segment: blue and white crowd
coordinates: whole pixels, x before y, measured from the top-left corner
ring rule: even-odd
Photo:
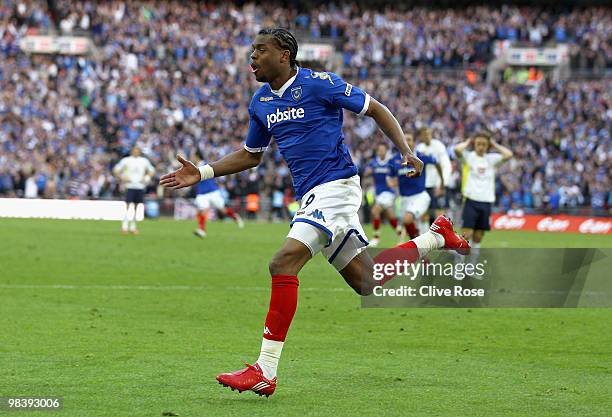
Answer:
[[[0,3],[0,196],[60,198],[114,198],[118,187],[111,168],[137,141],[160,175],[170,169],[177,151],[191,157],[197,147],[210,160],[242,146],[248,123],[247,103],[258,85],[240,59],[259,27],[286,26],[315,39],[321,37],[334,39],[344,61],[341,75],[389,106],[408,132],[427,125],[448,148],[484,126],[494,131],[497,141],[514,150],[515,158],[501,168],[497,186],[497,207],[553,210],[584,205],[598,212],[612,208],[611,164],[612,82],[604,76],[587,80],[552,81],[547,77],[536,87],[504,82],[488,85],[479,75],[491,58],[493,41],[506,39],[537,46],[552,42],[569,42],[572,67],[604,72],[612,67],[612,9],[597,7],[560,13],[545,9],[512,7],[448,9],[366,9],[353,5],[334,7],[328,4],[305,11],[268,3],[264,5],[167,1],[56,1],[57,9],[49,10],[46,1],[6,0]],[[270,195],[290,187],[289,172],[273,146],[258,169],[227,178],[222,185],[232,197],[255,193]],[[28,34],[51,32],[88,35],[96,45],[95,53],[87,57],[28,55],[19,50],[19,41]],[[372,158],[376,141],[384,140],[370,120],[350,116],[345,123],[346,140],[356,161],[363,166]],[[469,78],[461,68],[476,68],[476,80]]]

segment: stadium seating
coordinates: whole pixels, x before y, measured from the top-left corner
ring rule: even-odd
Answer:
[[[610,174],[610,78],[558,81],[546,78],[536,87],[510,83],[486,84],[481,71],[491,58],[493,41],[506,39],[537,46],[552,42],[569,42],[573,68],[598,70],[612,67],[612,13],[606,8],[589,8],[561,14],[538,8],[511,8],[376,10],[323,5],[310,10],[281,9],[274,4],[259,6],[170,1],[125,2],[57,1],[57,9],[49,10],[46,1],[6,1],[0,7],[0,196],[25,196],[27,187],[43,197],[113,198],[118,188],[110,168],[137,140],[161,174],[170,169],[176,152],[191,156],[198,147],[211,160],[240,147],[248,124],[247,104],[257,84],[239,59],[259,27],[274,25],[289,26],[305,37],[331,39],[342,54],[344,75],[390,107],[407,131],[425,125],[433,126],[436,136],[449,146],[480,127],[495,129],[501,143],[512,147],[517,158],[502,169],[498,185],[498,205],[505,210],[518,205],[528,210],[569,208],[583,206],[602,213],[612,205]],[[223,184],[232,199],[255,193],[269,196],[280,183],[286,188],[291,184],[288,171],[274,146],[259,169],[227,178]],[[27,55],[20,51],[19,40],[27,34],[52,31],[64,34],[80,33],[92,37],[97,48],[89,57]],[[373,140],[383,140],[370,120],[349,117],[345,126],[346,139],[357,162],[363,162],[372,155]]]

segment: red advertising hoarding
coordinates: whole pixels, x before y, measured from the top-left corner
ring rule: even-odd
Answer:
[[[516,216],[504,214],[493,214],[491,218],[491,226],[493,230],[520,230],[550,232],[566,232],[590,234],[612,234],[612,217],[608,218],[600,217],[584,217],[564,215],[530,215]]]

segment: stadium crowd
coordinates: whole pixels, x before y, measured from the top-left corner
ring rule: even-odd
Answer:
[[[85,2],[57,1],[58,9],[48,10],[45,2],[10,0],[0,4],[0,195],[93,198],[108,198],[116,194],[118,188],[110,167],[138,141],[161,175],[172,165],[176,151],[193,158],[196,146],[211,160],[241,146],[248,123],[247,102],[258,85],[243,64],[253,35],[262,26],[283,25],[307,32],[308,36],[336,38],[344,60],[342,75],[378,98],[396,114],[407,131],[431,125],[435,137],[450,146],[483,126],[493,130],[499,142],[513,149],[516,157],[498,175],[498,206],[506,210],[512,206],[550,210],[587,205],[599,213],[612,206],[610,127],[612,119],[612,100],[608,78],[585,81],[552,81],[546,78],[534,87],[509,83],[488,85],[479,77],[467,77],[464,71],[431,71],[437,67],[482,67],[491,57],[493,39],[510,39],[538,45],[551,41],[570,41],[573,60],[578,67],[604,68],[612,65],[612,15],[609,8],[591,8],[562,14],[540,9],[507,7],[452,10],[417,9],[372,11],[350,6],[336,8],[326,5],[304,12],[294,9],[282,9],[273,4],[240,6],[194,2],[133,1]],[[55,24],[61,33],[89,33],[98,48],[90,57],[25,55],[19,49],[19,40],[26,34],[50,30]],[[273,146],[261,167],[226,179],[224,186],[232,197],[255,193],[268,194],[286,190],[290,184],[289,172]],[[381,136],[368,118],[348,117],[345,126],[346,140],[357,162],[364,166]]]

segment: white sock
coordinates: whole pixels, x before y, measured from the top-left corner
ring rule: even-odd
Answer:
[[[479,257],[480,250],[481,244],[480,242],[476,243],[477,242],[469,241],[471,248],[469,262],[473,264],[475,264],[477,261]]]
[[[424,233],[429,230],[429,225],[425,222],[421,220],[414,221],[419,233]]]
[[[135,206],[133,203],[129,203],[127,209],[126,213],[126,217],[125,217],[128,221],[124,220],[125,227],[126,225],[125,230],[127,230],[129,223],[130,230],[134,231],[136,227],[135,222],[135,210],[136,212]]]
[[[131,219],[131,213],[130,209],[133,205],[131,203],[126,205],[126,209],[124,215],[124,217],[122,223],[122,231],[128,231],[129,223],[129,222]]]
[[[278,364],[281,354],[284,342],[269,340],[263,337],[260,354],[257,363],[262,370],[264,376],[270,380],[276,377]]]
[[[427,231],[418,236],[412,240],[418,248],[420,258],[425,257],[431,250],[440,248],[444,247],[444,238],[440,234],[427,230]]]

